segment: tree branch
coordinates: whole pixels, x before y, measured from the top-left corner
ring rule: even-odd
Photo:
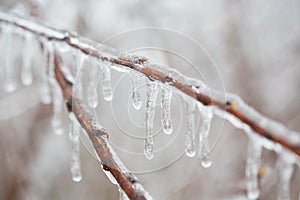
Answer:
[[[74,113],[77,119],[89,137],[99,158],[100,158],[103,170],[108,171],[112,174],[120,186],[130,199],[137,200],[144,200],[149,198],[149,194],[145,191],[144,191],[137,178],[133,174],[129,172],[116,156],[111,148],[108,143],[108,135],[107,131],[103,128],[99,128],[99,126],[95,126],[96,121],[91,111],[88,111],[86,107],[80,103],[80,101],[73,96],[72,91],[73,84],[68,81],[61,70],[60,65],[61,67],[59,56],[56,54],[54,58],[54,67],[55,77],[60,86],[62,90],[63,96],[66,101],[68,111]]]

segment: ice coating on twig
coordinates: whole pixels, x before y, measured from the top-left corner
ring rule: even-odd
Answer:
[[[119,196],[119,200],[129,200],[128,196],[126,194],[120,186],[118,186]]]
[[[154,152],[153,142],[154,144],[153,138],[154,130],[153,128],[154,124],[155,109],[157,96],[158,94],[158,85],[156,82],[148,81],[147,84],[146,102],[145,113],[145,126],[146,130],[144,151],[145,157],[149,160],[150,160],[154,157],[153,150]]]
[[[284,125],[280,123],[268,118],[264,116],[248,105],[238,96],[234,94],[227,93],[226,96],[226,102],[230,102],[230,103],[235,110],[237,110],[242,113],[251,120],[259,125],[267,131],[271,132],[276,137],[280,138],[289,143],[295,145],[295,146],[300,145],[300,133],[293,131],[288,130]],[[235,117],[231,116],[237,120],[232,120],[229,122],[234,122],[235,126],[238,126],[245,131],[249,130],[250,127],[246,124]],[[217,91],[213,93],[217,94]],[[220,95],[216,95],[217,98]]]
[[[70,117],[71,123],[70,132],[69,136],[72,143],[72,151],[70,167],[72,178],[73,182],[77,182],[81,181],[82,177],[81,171],[80,154],[80,141],[79,139],[80,135],[81,127],[79,123],[73,113],[70,113]]]
[[[198,103],[198,107],[201,117],[201,121],[199,129],[199,157],[201,161],[202,166],[205,168],[207,168],[211,166],[212,164],[211,160],[209,158],[209,147],[208,138],[211,125],[213,116],[213,108],[211,107],[203,106],[202,104]]]
[[[254,134],[250,132],[249,134],[248,149],[247,153],[246,170],[246,183],[247,193],[248,199],[257,199],[259,196],[260,192],[258,180],[258,174],[261,164],[261,158],[262,148],[261,143],[257,142],[256,138]]]
[[[172,89],[168,86],[164,86],[162,89],[161,103],[162,113],[161,120],[164,133],[168,135],[172,133],[173,130],[171,118],[171,107],[172,93]]]
[[[142,105],[142,101],[140,92],[141,84],[141,76],[138,74],[132,71],[131,75],[132,87],[132,104],[135,109],[138,110],[140,109]]]
[[[191,99],[187,98],[185,101],[186,113],[186,123],[185,142],[185,152],[188,157],[194,157],[196,153],[195,150],[195,114],[196,102]]]

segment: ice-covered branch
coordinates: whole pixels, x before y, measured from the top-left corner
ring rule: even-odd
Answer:
[[[192,79],[181,74],[174,69],[152,64],[144,57],[133,56],[122,54],[111,48],[101,44],[94,42],[70,32],[57,30],[38,23],[31,20],[28,20],[2,12],[0,12],[0,21],[17,28],[15,31],[18,32],[18,28],[24,30],[40,37],[66,44],[74,48],[79,50],[84,54],[119,66],[132,69],[145,75],[151,80],[170,85],[178,89],[177,91],[185,94],[206,106],[213,106],[216,114],[225,118],[232,123],[235,127],[243,129],[247,132],[251,129],[260,136],[261,141],[265,142],[265,139],[272,142],[267,147],[275,146],[279,144],[300,157],[300,133],[288,130],[285,126],[268,118],[263,116],[245,103],[237,96],[232,94],[226,94],[224,99],[224,93],[207,88],[205,84],[198,80]]]
[[[222,92],[211,89],[199,80],[190,78],[169,67],[153,64],[146,58],[132,55],[128,55],[120,53],[114,49],[79,36],[75,33],[54,29],[30,20],[8,14],[0,11],[0,23],[11,31],[24,36],[30,34],[35,36],[43,43],[47,41],[77,50],[82,58],[88,57],[100,61],[104,73],[102,79],[102,87],[104,99],[109,102],[113,97],[110,80],[111,74],[110,69],[121,71],[130,71],[133,81],[133,100],[135,108],[139,109],[141,105],[141,100],[139,92],[139,77],[143,75],[149,79],[148,84],[146,110],[145,117],[146,123],[145,155],[150,160],[153,156],[153,107],[156,101],[158,87],[163,89],[161,106],[163,111],[162,122],[165,134],[170,134],[172,130],[170,107],[172,93],[176,92],[182,95],[187,104],[186,154],[191,157],[195,156],[195,139],[194,112],[197,107],[202,120],[199,135],[199,157],[204,167],[208,167],[212,164],[209,159],[208,138],[210,126],[214,114],[226,119],[234,126],[245,131],[250,138],[249,147],[249,157],[247,162],[246,173],[248,182],[247,189],[249,199],[255,198],[259,195],[257,177],[260,161],[261,147],[274,150],[283,154],[289,164],[296,162],[300,155],[300,133],[289,130],[282,124],[264,116],[248,105],[236,95]],[[54,58],[55,77],[61,88],[69,110],[76,118],[90,138],[98,155],[107,176],[114,184],[118,183],[121,193],[126,193],[130,199],[146,199],[148,195],[132,174],[128,172],[110,146],[107,140],[108,134],[94,119],[89,108],[81,103],[82,91],[80,84],[76,90],[72,90],[73,84],[67,80],[60,66],[57,54]],[[97,95],[93,90],[88,90],[88,105],[93,108],[97,105]],[[94,89],[94,82],[96,71],[91,70],[89,89]],[[77,170],[81,167],[75,158]],[[13,75],[8,69],[6,69],[8,75]],[[86,61],[82,60],[79,68]],[[60,112],[53,112],[58,116]],[[28,71],[28,66],[23,69]],[[76,148],[77,143],[73,143]],[[289,190],[285,188],[284,192]]]
[[[111,147],[108,142],[108,134],[106,130],[97,122],[95,118],[92,114],[93,112],[86,106],[81,103],[80,100],[73,96],[72,91],[73,84],[69,81],[66,78],[60,67],[60,63],[58,55],[56,55],[54,60],[55,70],[54,68],[55,77],[63,92],[63,96],[66,101],[67,106],[70,113],[77,118],[78,121],[89,137],[98,156],[101,162],[104,171],[108,177],[114,184],[118,184],[121,189],[125,192],[130,199],[139,200],[148,199],[152,199],[148,192],[144,190],[143,186],[139,182],[137,178],[130,172],[126,168],[115,153]]]

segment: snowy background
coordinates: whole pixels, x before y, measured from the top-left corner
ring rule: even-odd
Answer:
[[[34,16],[39,21],[55,28],[75,31],[83,36],[99,42],[103,42],[121,51],[129,51],[150,57],[152,61],[174,67],[184,74],[206,81],[208,85],[218,89],[236,93],[257,110],[274,119],[281,121],[291,129],[299,131],[300,87],[300,1],[296,0],[281,1],[275,0],[271,2],[255,0],[250,2],[222,0],[217,2],[203,1],[134,1],[114,0],[98,1],[92,0],[12,1],[1,1],[1,9]],[[115,97],[111,103],[101,101],[97,111],[98,118],[110,132],[113,145],[128,168],[135,172],[148,191],[157,199],[246,199],[245,180],[246,147],[248,139],[244,132],[235,129],[226,121],[223,128],[222,119],[214,118],[210,142],[215,145],[210,155],[213,162],[212,167],[206,169],[201,166],[199,159],[181,156],[184,152],[184,107],[179,96],[172,101],[174,134],[168,138],[160,133],[160,111],[158,105],[155,127],[158,135],[155,141],[158,149],[153,160],[149,161],[142,156],[143,141],[134,138],[144,137],[143,111],[136,112],[129,103],[130,91],[130,77],[117,72],[113,74],[114,92]],[[0,199],[91,199],[119,199],[116,187],[111,184],[102,171],[99,163],[94,158],[84,137],[81,152],[83,180],[79,183],[72,182],[69,166],[71,151],[71,143],[68,138],[68,121],[66,113],[65,134],[61,136],[54,135],[51,127],[52,105],[42,105],[38,92],[39,79],[30,86],[24,88],[20,83],[16,92],[10,94],[0,91]],[[275,199],[279,187],[275,152],[264,150],[262,166],[267,170],[261,181],[262,193],[260,199]],[[295,168],[291,190],[291,198],[296,200],[299,195],[298,183],[300,170]],[[172,51],[187,59],[196,66],[196,70],[173,54],[157,48]],[[13,49],[16,54],[20,53],[23,44],[16,38]],[[195,45],[188,37],[192,38],[208,50],[211,60],[199,45]],[[7,47],[2,40],[1,51],[5,52]],[[153,49],[135,50],[142,47],[157,47]],[[158,27],[162,29],[145,29],[145,27]],[[5,58],[1,55],[1,64]],[[123,133],[131,133],[131,137]]]

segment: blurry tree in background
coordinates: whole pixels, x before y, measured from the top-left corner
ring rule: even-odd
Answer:
[[[117,0],[113,1],[79,0],[52,1],[30,0],[17,1],[1,0],[1,10],[16,13],[26,18],[30,16],[49,26],[64,30],[72,30],[85,37],[106,44],[123,52],[131,52],[149,57],[156,62],[174,67],[182,73],[205,81],[211,87],[236,93],[249,104],[265,115],[282,122],[292,130],[300,131],[299,122],[300,56],[300,1],[296,0],[281,1],[277,0],[271,2],[254,0],[250,2],[222,0],[217,2],[203,1],[147,1],[141,0],[131,1]],[[130,94],[130,78],[114,72],[112,78],[114,85],[114,98],[111,103],[101,102],[97,111],[98,118],[110,132],[112,144],[123,161],[138,177],[155,199],[247,199],[246,190],[245,171],[248,137],[240,130],[235,129],[227,122],[214,118],[210,139],[212,150],[210,154],[213,165],[208,169],[202,168],[199,160],[181,156],[184,152],[184,139],[181,124],[185,115],[179,97],[172,102],[173,115],[177,132],[169,138],[160,137],[155,158],[149,162],[143,156],[143,141],[138,139],[144,136],[144,114],[137,112],[128,105]],[[0,179],[0,199],[118,199],[117,188],[109,182],[85,137],[81,138],[83,148],[81,153],[83,180],[79,183],[72,182],[69,166],[72,145],[68,138],[68,122],[66,112],[64,132],[62,136],[55,136],[51,127],[52,105],[41,104],[38,90],[41,81],[35,71],[33,84],[24,88],[19,82],[18,89],[13,93],[8,94],[0,89]],[[262,156],[260,183],[261,193],[259,199],[276,199],[281,187],[276,152],[263,149]],[[294,167],[291,183],[291,199],[299,199],[299,168]],[[199,46],[191,44],[187,45],[186,38],[192,38],[204,47],[210,54],[217,67],[211,61]],[[15,39],[12,52],[17,55],[21,54],[23,46],[21,40]],[[196,66],[196,71],[201,73],[200,77],[189,63],[181,61],[175,53],[188,57],[188,61]],[[40,55],[33,53],[33,63],[35,70],[39,68]],[[155,121],[156,133],[161,131],[159,116]],[[0,45],[2,52],[7,51],[3,38]],[[72,65],[72,59],[65,55],[66,65]],[[22,61],[21,56],[16,56],[15,63],[21,65]],[[4,52],[0,56],[1,64],[5,61]],[[180,33],[187,35],[182,43],[178,39],[183,40]],[[142,89],[143,103],[146,91]],[[32,47],[31,51],[36,52],[38,47]],[[161,29],[153,29],[145,27],[156,27]],[[151,47],[157,47],[154,51]]]

